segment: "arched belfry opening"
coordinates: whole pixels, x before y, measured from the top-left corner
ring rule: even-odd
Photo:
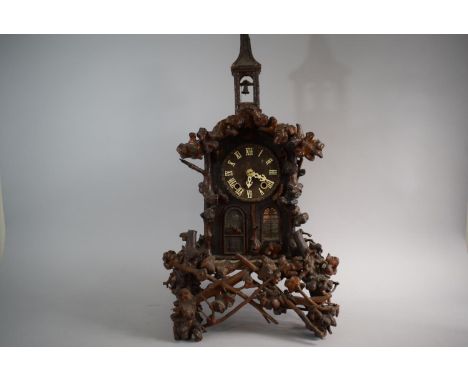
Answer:
[[[248,76],[243,76],[240,80],[240,85],[241,89],[240,94],[240,103],[252,103],[254,102],[254,98],[253,89],[250,88],[253,87],[254,83],[252,77]]]

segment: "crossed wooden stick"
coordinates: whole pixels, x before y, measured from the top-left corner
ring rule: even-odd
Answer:
[[[242,270],[235,274],[226,278],[219,279],[199,269],[196,269],[187,264],[175,263],[174,267],[182,271],[191,273],[200,279],[206,278],[213,283],[209,285],[195,297],[198,303],[205,301],[210,307],[212,311],[211,319],[204,326],[212,326],[221,323],[236,313],[244,306],[248,304],[252,305],[265,319],[269,323],[273,323],[278,324],[278,321],[271,316],[260,304],[254,301],[258,294],[264,289],[269,286],[273,287],[279,295],[279,299],[282,304],[295,311],[309,330],[313,331],[318,337],[323,338],[326,333],[315,326],[297,305],[303,305],[306,310],[313,309],[317,314],[321,315],[320,306],[313,298],[308,296],[299,286],[295,291],[301,294],[302,298],[288,294],[281,290],[273,281],[276,278],[273,276],[261,283],[255,282],[257,289],[249,296],[242,292],[243,287],[238,289],[233,286],[241,281],[252,272],[258,273],[259,269],[252,261],[237,253],[236,257],[249,270]],[[219,295],[220,289],[226,291],[230,292],[240,297],[244,300],[221,318],[214,319],[214,311],[207,299],[214,296]],[[329,299],[329,296],[314,297],[320,302]]]

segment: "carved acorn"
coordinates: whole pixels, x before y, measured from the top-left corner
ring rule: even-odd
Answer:
[[[291,293],[298,290],[301,286],[301,279],[297,276],[292,276],[292,277],[286,280],[285,285],[289,292],[291,292]]]
[[[271,300],[271,305],[273,309],[278,309],[281,305],[280,301],[276,298]]]
[[[294,217],[294,224],[295,226],[299,226],[306,223],[308,221],[309,217],[308,213],[305,212],[305,213],[300,214]]]
[[[328,254],[325,260],[326,262],[325,273],[328,275],[335,275],[337,272],[337,268],[339,264],[339,258]]]
[[[167,269],[172,269],[174,265],[176,258],[176,252],[172,250],[171,250],[164,252],[163,259],[164,267]]]
[[[221,313],[222,313],[226,310],[226,306],[221,298],[217,298],[211,303],[211,307],[212,307],[214,311]]]

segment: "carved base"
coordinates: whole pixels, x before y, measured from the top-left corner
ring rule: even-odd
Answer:
[[[196,242],[196,231],[191,230],[180,235],[187,242],[180,252],[168,251],[163,254],[165,268],[172,270],[168,280],[164,284],[177,296],[171,317],[174,325],[174,339],[179,340],[191,340],[200,341],[207,327],[221,323],[248,304],[254,307],[265,319],[268,323],[279,323],[270,315],[269,311],[276,315],[286,313],[288,309],[294,310],[304,323],[307,329],[311,330],[317,337],[324,338],[336,324],[335,318],[339,312],[339,305],[331,302],[332,294],[338,284],[329,278],[336,273],[339,259],[329,255],[323,258],[321,246],[310,239],[304,239],[302,231],[296,231],[295,236],[302,236],[295,241],[308,242],[303,256],[287,257],[281,254],[275,255],[268,251],[263,254],[249,258],[238,254],[230,258],[210,255],[205,249],[203,236]],[[202,289],[201,282],[208,281],[208,285]],[[235,305],[236,298],[240,302]]]

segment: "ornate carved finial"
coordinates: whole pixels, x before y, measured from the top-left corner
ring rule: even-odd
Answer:
[[[239,56],[231,66],[231,71],[234,77],[235,97],[235,106],[236,114],[241,108],[254,106],[258,108],[260,107],[259,91],[259,75],[261,71],[261,64],[254,59],[252,52],[249,35],[243,34],[245,35],[240,35],[240,49]],[[253,94],[248,90],[251,86],[253,89]]]

